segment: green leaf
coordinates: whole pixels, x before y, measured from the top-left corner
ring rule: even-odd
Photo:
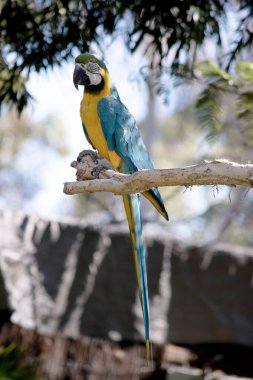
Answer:
[[[23,363],[23,354],[22,350],[12,343],[7,347],[0,347],[0,380],[36,380],[34,368],[33,370],[32,367],[28,366]]]
[[[221,111],[221,107],[220,102],[221,104],[220,93],[210,84],[201,94],[196,103],[196,114],[197,120],[202,128],[207,129],[209,133],[209,137],[213,137],[221,132],[222,126],[219,120],[219,115]]]
[[[253,64],[252,62],[248,62],[245,61],[237,63],[236,67],[236,71],[239,76],[242,80],[249,81],[253,81]]]
[[[238,95],[237,113],[237,117],[245,122],[246,126],[247,126],[249,122],[251,125],[253,118],[253,91],[248,90],[239,94]]]
[[[231,77],[229,73],[221,69],[216,65],[213,63],[209,61],[202,61],[196,65],[197,68],[201,70],[203,76],[206,77],[212,77],[214,76],[219,77],[227,81],[231,80]]]

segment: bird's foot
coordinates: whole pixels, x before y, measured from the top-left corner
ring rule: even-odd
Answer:
[[[115,170],[113,166],[109,163],[110,162],[104,159],[101,164],[97,165],[91,172],[92,175],[97,179],[98,179],[101,172],[101,171],[106,170]]]
[[[100,157],[98,153],[98,152],[88,149],[86,150],[84,150],[80,152],[77,158],[77,162],[81,162],[82,158],[86,156],[87,156],[91,157],[92,161],[97,164]]]

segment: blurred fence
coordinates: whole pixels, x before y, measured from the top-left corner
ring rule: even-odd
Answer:
[[[0,282],[0,309],[5,310],[8,304],[12,310],[11,321],[23,327],[48,336],[60,337],[55,342],[58,352],[70,349],[60,339],[91,337],[112,341],[143,342],[143,320],[138,298],[130,241],[127,225],[88,223],[78,220],[52,221],[15,211],[5,210],[0,213],[0,262],[2,278]],[[151,318],[151,338],[155,343],[162,344],[169,342],[191,345],[216,343],[237,344],[253,347],[253,288],[252,284],[253,262],[253,248],[219,245],[211,247],[188,246],[174,239],[159,224],[145,225],[145,235],[148,251],[148,268]],[[52,360],[57,364],[57,357],[55,353]],[[66,363],[66,355],[61,355]]]

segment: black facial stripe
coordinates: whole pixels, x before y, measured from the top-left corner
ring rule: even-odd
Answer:
[[[105,82],[104,81],[103,77],[101,77],[101,82],[97,85],[88,85],[85,89],[86,92],[89,93],[99,93],[104,87]]]

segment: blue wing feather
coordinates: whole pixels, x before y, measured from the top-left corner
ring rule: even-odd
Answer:
[[[153,169],[154,167],[153,163],[145,146],[134,118],[120,100],[111,95],[110,97],[105,97],[100,100],[98,104],[98,112],[101,122],[102,129],[108,144],[108,148],[117,152],[117,153],[127,165],[130,172],[132,173],[138,170],[145,169]]]
[[[153,169],[154,165],[151,159],[147,149],[144,143],[137,125],[135,119],[120,100],[118,96],[113,96],[105,97],[100,100],[98,104],[98,114],[100,119],[103,132],[108,145],[109,150],[114,151],[122,158],[123,162],[121,166],[122,168],[122,172],[131,174],[139,170],[146,169]],[[160,194],[157,188],[154,188],[143,194],[143,195],[150,200],[160,213],[168,220],[168,216],[166,211]]]

